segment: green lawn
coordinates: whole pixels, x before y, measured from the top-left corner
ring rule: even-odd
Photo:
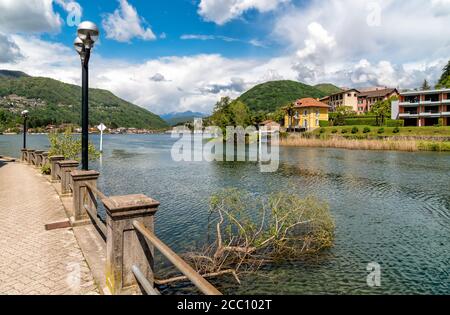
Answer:
[[[450,137],[450,127],[401,127],[397,129],[399,130],[398,134],[393,132],[398,128],[391,127],[358,126],[341,126],[337,127],[331,127],[321,128],[311,132],[316,135],[332,135],[349,136],[356,135],[363,136],[365,135],[373,137],[382,136],[427,136],[446,137]],[[358,133],[352,133],[352,130],[354,127],[358,128]],[[370,132],[365,133],[363,132],[366,127],[370,129]],[[384,129],[384,133],[379,133],[380,128]],[[347,133],[343,132],[345,129]]]

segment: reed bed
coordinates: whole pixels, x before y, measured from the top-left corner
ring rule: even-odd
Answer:
[[[315,138],[307,138],[296,136],[292,136],[281,139],[281,146],[304,147],[316,147],[337,148],[353,150],[380,150],[401,151],[414,152],[425,149],[418,143],[420,142],[413,140],[402,141],[386,140],[359,140],[340,138],[319,139]]]

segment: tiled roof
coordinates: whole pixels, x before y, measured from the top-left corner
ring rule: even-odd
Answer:
[[[319,101],[313,98],[304,98],[296,101],[294,107],[297,108],[316,107],[327,108],[331,107],[326,104]]]
[[[391,88],[387,89],[383,89],[372,91],[365,92],[358,95],[358,97],[384,97],[389,95],[397,91],[398,90]]]

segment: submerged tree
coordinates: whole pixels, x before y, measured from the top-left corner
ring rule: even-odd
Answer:
[[[213,195],[210,202],[211,226],[214,233],[202,250],[184,255],[185,259],[201,274],[205,276],[216,276],[228,273],[233,274],[239,282],[238,274],[256,272],[263,264],[298,259],[306,255],[316,253],[322,250],[333,246],[335,225],[327,204],[313,197],[301,198],[293,194],[282,192],[272,194],[265,198],[258,198],[248,193],[244,193],[236,189],[229,189]],[[174,280],[184,280],[183,277]],[[164,283],[170,283],[170,279]]]

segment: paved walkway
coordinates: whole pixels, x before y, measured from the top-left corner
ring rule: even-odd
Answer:
[[[49,182],[36,171],[29,166],[17,163],[5,163],[0,160],[0,294],[53,295],[63,295],[98,294],[93,278],[71,229],[64,229],[48,231],[44,228],[45,224],[67,220],[63,207],[59,198]]]

